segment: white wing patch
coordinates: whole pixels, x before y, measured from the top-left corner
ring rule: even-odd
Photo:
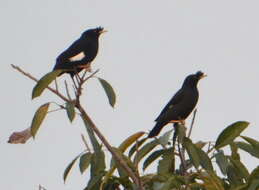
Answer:
[[[84,52],[82,52],[73,57],[69,58],[70,61],[77,61],[82,60],[85,56]]]

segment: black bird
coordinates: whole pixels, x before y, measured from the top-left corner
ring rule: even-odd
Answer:
[[[156,124],[152,130],[150,132],[148,136],[150,138],[158,135],[162,128],[169,123],[178,123],[184,121],[189,115],[193,110],[198,102],[199,94],[197,87],[197,84],[200,79],[206,76],[203,72],[199,71],[195,74],[194,74],[187,76],[183,83],[182,87],[172,98],[164,108],[157,118],[156,119]]]
[[[89,66],[89,64],[93,61],[97,54],[98,50],[99,43],[98,41],[99,37],[102,33],[106,32],[102,27],[98,27],[96,28],[87,30],[83,33],[82,33],[81,37],[77,40],[67,49],[63,52],[57,57],[55,66],[54,66],[53,70],[63,69],[67,71],[62,72],[59,76],[63,74],[64,73],[68,73],[72,77],[72,79],[75,74],[80,72],[83,68]],[[84,57],[81,60],[77,61],[72,61],[71,59],[76,56],[83,53]]]

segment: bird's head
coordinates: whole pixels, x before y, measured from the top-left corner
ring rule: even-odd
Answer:
[[[102,27],[97,27],[97,28],[86,30],[82,35],[82,37],[88,37],[86,38],[90,37],[94,37],[97,38],[103,33],[108,32]]]
[[[183,85],[191,86],[195,87],[200,79],[201,79],[207,76],[207,75],[202,72],[203,71],[198,71],[197,73],[189,75],[190,76],[187,76],[185,80]]]

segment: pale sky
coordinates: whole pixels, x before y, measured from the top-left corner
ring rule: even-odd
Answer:
[[[243,134],[256,139],[259,139],[258,124],[259,105],[258,101],[259,47],[259,1],[223,0],[212,1],[208,0],[189,1],[185,0],[141,1],[133,0],[129,1],[59,0],[46,0],[42,1],[28,0],[21,1],[3,0],[0,4],[0,15],[1,27],[0,46],[2,54],[2,73],[0,77],[2,82],[1,113],[2,122],[0,141],[1,158],[0,167],[0,189],[13,190],[23,189],[30,190],[37,190],[39,183],[49,190],[60,189],[67,190],[84,188],[87,181],[87,175],[81,176],[77,167],[73,170],[65,186],[62,177],[64,170],[70,161],[84,149],[80,134],[85,132],[83,124],[79,117],[71,126],[64,111],[49,114],[40,129],[35,141],[31,140],[23,145],[15,145],[7,143],[8,138],[13,131],[21,131],[29,126],[34,113],[38,107],[47,101],[55,101],[62,104],[62,101],[48,92],[43,94],[40,98],[31,101],[31,91],[35,83],[12,69],[9,64],[15,64],[39,78],[52,69],[57,56],[82,34],[84,30],[98,26],[102,26],[109,31],[100,37],[100,48],[99,53],[93,64],[93,70],[100,69],[98,76],[103,78],[110,82],[116,91],[118,100],[115,109],[111,108],[101,87],[97,80],[91,80],[85,89],[83,101],[88,113],[113,146],[118,146],[123,139],[138,131],[150,131],[154,125],[153,121],[176,91],[180,88],[185,77],[200,70],[209,75],[199,83],[200,98],[197,106],[198,110],[195,126],[192,135],[192,140],[214,141],[221,131],[230,124],[239,120],[245,120],[251,123]],[[258,160],[253,159],[247,154],[242,154],[242,158],[247,164],[249,169],[255,168],[258,164]],[[162,132],[171,129],[169,125]],[[68,76],[63,77],[70,81]]]

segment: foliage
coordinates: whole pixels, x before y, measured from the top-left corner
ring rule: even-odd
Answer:
[[[172,146],[173,142],[171,138],[173,131],[169,131],[157,138],[148,139],[144,135],[145,133],[141,131],[131,135],[122,142],[117,148],[110,145],[80,104],[80,98],[82,95],[82,85],[86,83],[90,78],[94,78],[95,72],[87,77],[85,72],[82,76],[77,76],[77,83],[74,87],[76,93],[74,99],[72,99],[68,89],[66,89],[67,96],[60,93],[57,87],[54,89],[48,86],[58,75],[61,71],[49,73],[39,80],[33,90],[32,97],[38,97],[42,94],[43,90],[47,88],[54,93],[64,101],[64,105],[58,105],[59,109],[57,110],[66,110],[66,115],[71,122],[76,118],[75,116],[79,113],[92,145],[88,145],[85,140],[86,149],[79,154],[69,163],[64,172],[63,177],[65,182],[68,178],[70,172],[77,164],[81,173],[90,172],[90,178],[86,183],[85,190],[97,190],[101,189],[105,190],[124,189],[133,190],[137,189],[144,190],[174,190],[178,189],[195,190],[254,190],[259,189],[259,166],[250,173],[241,159],[240,150],[244,151],[258,159],[259,157],[259,142],[251,137],[241,136],[241,134],[250,124],[245,121],[239,121],[232,124],[225,128],[219,135],[215,143],[202,141],[194,142],[186,134],[184,125],[179,131],[176,146]],[[57,105],[56,103],[49,102],[39,107],[34,116],[31,126],[31,134],[34,138],[45,117],[51,111],[48,111],[50,104]],[[106,80],[96,77],[101,84],[108,98],[110,105],[114,108],[116,101],[116,94],[112,87]],[[107,155],[102,148],[107,148],[112,157],[110,161],[110,165],[106,163]],[[146,173],[147,168],[153,165],[158,169],[153,173]],[[32,76],[24,74],[34,80]]]

